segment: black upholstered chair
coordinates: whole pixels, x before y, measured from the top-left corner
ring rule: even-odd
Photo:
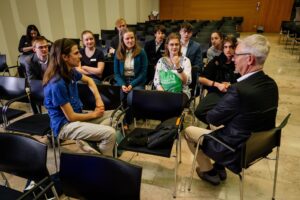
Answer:
[[[105,67],[103,71],[102,77],[102,81],[106,83],[108,83],[112,85],[113,85],[115,81],[114,78],[114,62],[111,60],[106,60],[105,63]]]
[[[143,119],[158,120],[163,121],[172,118],[179,118],[176,122],[177,127],[177,131],[176,135],[171,142],[169,142],[162,146],[155,148],[147,148],[147,146],[139,146],[133,145],[129,142],[130,138],[137,137],[146,133],[153,132],[155,129],[147,128],[135,128],[129,133],[126,136],[118,146],[118,150],[125,150],[165,157],[171,157],[171,151],[175,140],[176,146],[175,167],[174,174],[175,180],[174,193],[174,197],[176,197],[177,179],[177,174],[178,164],[181,160],[181,154],[180,156],[181,148],[181,137],[180,133],[182,126],[184,115],[182,114],[184,109],[183,100],[183,93],[174,93],[162,91],[152,90],[134,90],[128,94],[127,98],[127,102],[128,106],[132,109],[132,114],[134,118],[139,119]]]
[[[26,80],[23,78],[12,77],[6,76],[0,76],[0,104],[1,102],[0,111],[0,124],[3,124],[4,127],[9,124],[10,120],[14,119],[26,113],[25,111],[18,109],[8,108],[7,104],[10,104],[10,102],[24,102],[28,103],[29,102],[27,94],[25,88],[25,84]],[[2,115],[4,111],[5,115]]]
[[[123,199],[140,200],[140,191],[142,168],[115,158],[88,154],[81,154],[62,152],[61,154],[60,171],[59,173],[63,191],[64,194],[71,197],[81,199]]]
[[[40,109],[37,114],[33,114],[23,118],[18,119],[12,123],[8,124],[5,124],[5,129],[8,131],[24,133],[31,135],[45,136],[46,135],[52,138],[52,145],[54,148],[54,153],[55,159],[56,169],[58,169],[58,166],[56,156],[55,139],[52,133],[50,125],[50,119],[48,113],[43,113]],[[31,104],[32,105],[36,105],[38,110],[43,105],[44,101],[44,96],[42,82],[41,80],[32,80],[30,84],[30,92],[29,96]],[[15,101],[11,101],[5,106],[9,107]],[[6,116],[6,112],[3,112],[3,115]]]
[[[105,40],[103,41],[107,40],[111,40],[117,33],[116,30],[105,30],[103,29],[99,32],[101,32],[101,40]]]
[[[114,111],[111,117],[111,125],[113,125],[113,119],[115,115],[118,110],[122,110],[121,93],[121,91],[120,86],[104,85],[97,85],[99,92],[105,107],[105,110],[114,110]],[[83,109],[86,110],[94,110],[95,108],[95,100],[94,96],[92,92],[89,88],[88,85],[80,83],[79,85],[78,83],[78,90],[80,99],[83,104]]]
[[[49,178],[49,173],[46,165],[47,159],[47,145],[39,142],[33,138],[22,134],[0,133],[0,172],[6,183],[4,186],[0,185],[0,195],[1,199],[10,200],[10,199],[14,200],[19,198],[24,194],[10,187],[10,185],[3,172],[11,174],[27,179],[35,181],[37,183],[45,178],[52,182]],[[55,189],[51,183],[50,188],[58,199]],[[32,199],[32,195],[31,198],[28,197],[24,199]]]
[[[17,63],[19,77],[23,78],[27,78],[26,69],[25,64],[26,66],[26,58],[31,55],[29,55],[23,54],[25,55],[19,55],[18,58],[18,65]]]
[[[10,73],[9,68],[6,62],[6,55],[4,54],[0,54],[0,73],[1,71],[3,76],[5,73],[9,73],[8,74],[10,77]]]
[[[52,131],[51,130],[50,125],[50,121],[49,117],[47,113],[42,114],[41,110],[38,114],[34,114],[24,118],[17,120],[12,123],[6,125],[5,129],[10,131],[14,131],[31,134],[32,135],[38,135],[42,136],[47,134]],[[32,83],[30,87],[30,92],[29,97],[31,102],[34,102],[35,105],[43,105],[44,96],[43,93],[43,89],[41,80],[32,80]],[[15,102],[11,101],[9,105],[7,104],[5,105],[9,106],[13,103]],[[6,115],[5,111],[2,115]]]
[[[199,76],[202,70],[203,69],[197,66],[193,66],[192,69],[192,81],[190,85],[189,86],[191,93],[191,97],[187,103],[186,107],[190,110],[191,113],[193,118],[193,122],[195,121],[195,117],[194,113],[196,109],[196,99],[199,95],[200,97],[202,87],[198,80],[199,78]]]
[[[276,147],[276,156],[275,161],[276,159],[274,174],[274,180],[273,189],[272,200],[275,200],[275,196],[277,179],[278,168],[279,154],[281,139],[281,134],[282,130],[286,125],[291,114],[288,114],[278,127],[265,131],[253,132],[250,137],[240,148],[236,149],[233,148],[229,145],[224,143],[211,135],[204,135],[204,137],[209,137],[230,150],[231,152],[236,153],[240,153],[241,155],[240,165],[241,169],[240,172],[230,167],[226,166],[229,170],[238,175],[240,179],[240,199],[243,200],[244,188],[244,173],[246,169],[260,160],[267,157]],[[198,141],[196,151],[194,154],[194,158],[193,162],[188,190],[190,190],[196,165],[196,159],[200,142],[201,140],[201,136]]]

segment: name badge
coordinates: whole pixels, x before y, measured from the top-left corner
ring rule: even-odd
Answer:
[[[96,58],[94,58],[90,59],[91,62],[95,62],[96,60]]]

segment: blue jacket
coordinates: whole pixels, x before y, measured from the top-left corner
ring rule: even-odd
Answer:
[[[132,87],[138,86],[141,85],[145,85],[147,73],[148,61],[147,56],[144,50],[142,49],[140,53],[140,54],[135,57],[134,58],[134,72],[135,76],[131,83]],[[115,80],[117,81],[117,85],[119,86],[126,85],[125,81],[124,70],[124,61],[118,60],[115,54],[114,61],[114,70]]]
[[[202,53],[201,49],[200,44],[192,40],[189,40],[189,43],[187,49],[186,58],[187,56],[190,60],[192,66],[197,66],[201,68],[202,68],[203,64],[202,57]]]

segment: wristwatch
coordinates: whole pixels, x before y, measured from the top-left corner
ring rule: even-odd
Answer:
[[[176,69],[178,73],[182,73],[183,72],[183,68],[181,67],[180,67]]]

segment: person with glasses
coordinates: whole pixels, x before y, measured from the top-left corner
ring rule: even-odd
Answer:
[[[191,96],[190,91],[188,86],[191,82],[191,65],[190,60],[186,57],[182,55],[181,50],[180,38],[178,34],[174,33],[170,33],[166,40],[165,45],[165,52],[164,57],[160,58],[156,65],[156,69],[154,77],[154,85],[157,90],[181,93],[185,94],[184,103],[185,104]]]
[[[235,69],[241,76],[237,81],[228,88],[226,93],[214,108],[207,113],[207,122],[217,126],[223,125],[223,127],[213,131],[194,126],[190,126],[185,129],[185,137],[189,147],[194,154],[196,143],[200,140],[201,150],[199,149],[196,157],[198,166],[196,172],[200,178],[214,185],[220,184],[220,181],[226,179],[226,172],[224,166],[234,172],[241,173],[241,164],[240,160],[242,144],[249,138],[252,132],[269,130],[275,127],[277,109],[278,105],[278,88],[276,82],[270,77],[264,73],[263,68],[270,49],[270,44],[264,36],[258,34],[254,34],[240,40],[235,51],[234,57]],[[214,140],[208,137],[201,137],[206,134],[211,135],[237,150],[233,152]],[[217,167],[211,164],[210,157],[219,164]]]
[[[228,87],[232,84],[235,83],[239,75],[235,73],[235,66],[232,60],[237,41],[235,37],[231,36],[227,36],[224,40],[222,53],[218,56],[214,57],[207,65],[204,69],[199,78],[199,81],[204,87],[208,92],[206,96],[201,100],[196,109],[194,115],[201,121],[207,124],[206,117],[207,112],[213,108],[224,95],[227,91]]]
[[[41,36],[37,36],[33,41],[33,48],[34,54],[26,56],[24,64],[25,69],[26,73],[26,77],[29,84],[30,84],[31,80],[42,80],[43,78],[44,72],[46,71],[48,64],[49,56],[48,43],[45,37]]]
[[[28,55],[26,55],[23,62],[22,61],[23,66],[21,66],[25,68],[25,76],[30,87],[31,87],[32,81],[33,80],[42,80],[43,78],[44,73],[46,70],[49,62],[49,48],[48,43],[45,37],[41,36],[37,36],[33,41],[32,43],[33,47],[33,52],[35,53]],[[39,113],[39,111],[37,105],[36,105],[31,102],[31,107],[34,114]],[[41,108],[39,105],[39,109],[41,110]],[[22,67],[22,71],[24,70]]]
[[[82,150],[95,153],[97,152],[105,155],[112,156],[116,138],[115,133],[115,129],[110,126],[110,117],[112,112],[105,111],[105,107],[95,83],[91,78],[78,72],[75,68],[79,65],[81,56],[77,44],[73,41],[69,39],[60,39],[55,41],[50,52],[49,64],[43,78],[44,96],[44,104],[48,112],[50,119],[50,123],[54,136],[63,139],[69,139],[78,141]],[[95,98],[96,107],[93,112],[83,112],[82,107],[82,103],[79,98],[77,85],[77,81],[81,81],[89,86]]]

